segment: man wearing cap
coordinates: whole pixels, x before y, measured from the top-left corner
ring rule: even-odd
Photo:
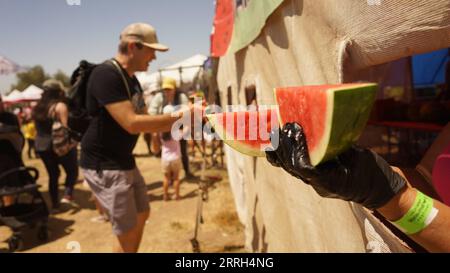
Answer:
[[[162,92],[157,93],[151,102],[148,111],[150,115],[154,115],[161,114],[164,106],[171,104],[175,106],[180,105],[189,105],[189,100],[185,93],[184,93],[179,90],[177,90],[176,81],[175,79],[168,77],[164,77],[162,83]],[[180,143],[182,158],[183,168],[185,172],[185,178],[189,179],[195,177],[191,173],[189,169],[189,162],[187,150],[187,143],[185,139],[181,139]]]
[[[183,112],[170,115],[151,116],[137,113],[141,107],[135,97],[139,97],[142,90],[134,74],[138,71],[147,71],[150,62],[156,59],[155,51],[167,51],[169,47],[159,44],[154,27],[144,23],[136,23],[128,26],[122,31],[117,56],[112,60],[99,65],[93,70],[89,80],[87,91],[87,108],[93,118],[82,140],[82,149],[80,163],[85,178],[99,202],[109,217],[113,231],[117,238],[114,244],[114,252],[137,252],[142,237],[144,226],[150,211],[146,187],[142,176],[137,168],[132,153],[140,132],[155,132],[170,131],[172,124],[182,116]]]

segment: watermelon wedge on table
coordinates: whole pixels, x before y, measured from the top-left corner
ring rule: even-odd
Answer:
[[[278,105],[279,112],[278,114],[281,126],[290,122],[296,122],[304,128],[311,164],[315,165],[333,158],[347,149],[356,142],[365,127],[371,111],[376,95],[377,85],[370,83],[364,83],[360,84],[351,84],[329,85],[310,86],[279,88],[275,88],[275,98]]]
[[[277,110],[274,108],[256,111],[248,111],[228,112],[206,115],[212,127],[214,127],[216,134],[228,145],[234,149],[242,153],[250,156],[263,157],[265,156],[265,149],[269,148],[273,148],[270,139],[270,131],[279,127],[279,121],[277,117]]]

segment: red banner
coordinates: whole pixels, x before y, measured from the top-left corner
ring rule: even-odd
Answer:
[[[216,12],[213,25],[213,29],[211,37],[211,57],[219,57],[225,55],[230,44],[233,32],[234,22],[234,0],[216,0]]]

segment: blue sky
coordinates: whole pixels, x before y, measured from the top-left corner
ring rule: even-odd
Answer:
[[[211,32],[214,13],[214,0],[79,0],[82,5],[68,5],[69,2],[78,0],[0,0],[0,54],[24,66],[42,65],[47,73],[53,74],[59,69],[70,75],[81,59],[85,59],[94,62],[100,62],[115,55],[117,48],[120,31],[128,24],[136,22],[148,22],[156,28],[159,41],[171,47],[170,52],[157,54],[157,60],[151,63],[149,71],[154,71],[160,68],[182,60],[198,53],[208,55],[209,51],[209,36]],[[15,75],[10,76],[0,76],[0,93],[9,90],[10,85],[15,82]]]

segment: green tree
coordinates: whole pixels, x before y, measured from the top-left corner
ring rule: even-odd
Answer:
[[[65,87],[69,87],[70,85],[70,79],[63,71],[59,70],[53,75],[53,78],[62,82]]]
[[[16,84],[11,86],[11,90],[17,89],[18,90],[22,91],[32,84],[39,87],[42,87],[43,82],[48,79],[49,79],[49,77],[45,72],[42,66],[38,65],[31,68],[26,71],[17,73],[16,75],[17,79],[17,83]]]

